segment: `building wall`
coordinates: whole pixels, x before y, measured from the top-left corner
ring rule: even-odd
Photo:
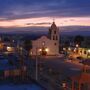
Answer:
[[[90,50],[89,48],[79,48],[78,51],[79,55],[83,56],[81,57],[86,57],[90,56],[90,54],[89,50]]]
[[[43,45],[44,44],[45,44],[44,47],[48,49],[47,54],[48,55],[58,55],[59,53],[59,46],[57,42],[53,40],[48,39],[46,36],[42,36],[42,37],[36,40],[32,41],[32,47],[31,51],[32,55],[36,55],[36,52],[39,56],[40,54],[40,49],[42,49]]]

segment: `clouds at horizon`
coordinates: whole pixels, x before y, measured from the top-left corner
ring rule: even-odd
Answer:
[[[55,20],[57,25],[60,26],[70,26],[68,25],[73,26],[73,25],[84,26],[90,26],[90,0],[0,0],[0,26],[1,28],[5,28],[14,27],[14,28],[19,27],[24,27],[41,26],[39,27],[44,26],[50,26],[50,25],[53,20],[51,19],[55,18],[57,20]]]

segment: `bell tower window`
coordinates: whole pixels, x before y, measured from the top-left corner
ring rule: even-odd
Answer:
[[[58,30],[59,30],[56,25],[54,21],[49,29],[50,38],[51,40],[55,40],[58,41],[59,37],[58,38],[59,34]]]
[[[56,30],[55,29],[54,34],[56,34]]]
[[[58,44],[54,43],[55,46]]]
[[[55,36],[53,36],[53,40],[55,40]]]

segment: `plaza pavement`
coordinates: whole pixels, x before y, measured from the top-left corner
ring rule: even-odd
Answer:
[[[38,80],[41,84],[46,86],[47,88],[47,85],[49,89],[46,90],[52,90],[49,88],[50,84],[53,88],[54,86],[53,90],[62,90],[60,89],[62,86],[62,84],[65,79],[67,83],[69,88],[70,88],[70,79],[69,81],[70,77],[73,77],[71,76],[76,75],[80,73],[81,73],[82,69],[83,69],[83,65],[82,65],[78,63],[67,62],[65,58],[60,56],[39,56],[37,57],[38,71]],[[34,58],[31,60],[34,61],[35,64],[36,59]],[[34,69],[34,75],[35,73],[35,67]],[[39,79],[42,78],[41,80]],[[53,86],[52,84],[53,81]],[[68,88],[67,90],[69,90]],[[90,71],[90,68],[89,69]],[[58,87],[60,88],[57,88]]]

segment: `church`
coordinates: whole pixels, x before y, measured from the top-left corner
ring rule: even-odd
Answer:
[[[54,21],[51,26],[51,28],[50,26],[48,33],[49,31],[48,35],[49,33],[48,37],[46,36],[42,36],[36,40],[32,40],[32,48],[30,52],[31,55],[59,55],[59,29],[56,25]]]

